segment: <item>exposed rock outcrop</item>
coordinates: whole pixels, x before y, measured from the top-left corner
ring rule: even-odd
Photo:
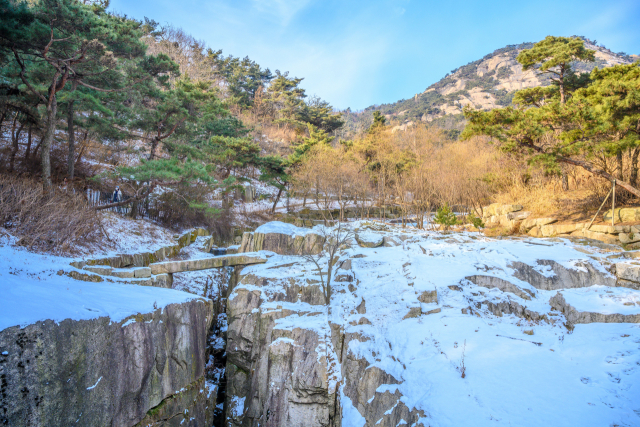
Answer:
[[[552,260],[537,260],[539,266],[537,269],[527,264],[520,262],[514,262],[509,266],[514,269],[514,276],[519,279],[531,284],[535,288],[543,290],[555,290],[567,288],[577,288],[586,287],[594,285],[615,286],[615,277],[600,270],[595,268],[591,263],[585,262],[575,262],[575,269],[567,268]],[[546,274],[540,273],[546,268]]]
[[[563,313],[568,321],[573,324],[602,323],[640,323],[640,314],[603,313],[583,311],[579,311],[567,303],[563,295],[559,292],[551,298],[549,302],[552,308]]]
[[[324,294],[318,284],[308,282],[298,273],[286,280],[280,278],[248,274],[241,277],[238,284],[229,296],[227,310],[229,321],[227,353],[227,426],[311,426],[324,426],[335,425],[336,380],[334,370],[338,363],[333,349],[326,311]]]
[[[267,224],[269,227],[262,226],[257,228],[255,232],[245,232],[242,237],[239,253],[248,252],[254,252],[262,250],[268,250],[283,255],[316,254],[320,253],[324,244],[324,237],[318,234],[302,228],[289,224],[276,222]]]
[[[54,426],[85,425],[98,426],[132,426],[145,419],[156,419],[162,407],[166,408],[162,413],[171,414],[176,424],[184,419],[187,425],[196,426],[190,419],[209,420],[203,410],[210,405],[203,382],[207,333],[212,317],[212,301],[196,299],[185,303],[169,305],[163,309],[130,317],[120,322],[113,322],[107,317],[76,321],[68,319],[58,323],[48,320],[23,327],[16,326],[0,331],[0,376],[2,380],[2,397],[0,405],[0,424],[15,426],[39,425]],[[170,404],[177,399],[185,399],[185,406]]]
[[[490,289],[495,288],[503,292],[510,292],[525,300],[531,300],[531,297],[536,296],[533,292],[527,289],[523,289],[503,279],[493,276],[475,275],[466,277],[466,279],[478,286],[486,287]]]

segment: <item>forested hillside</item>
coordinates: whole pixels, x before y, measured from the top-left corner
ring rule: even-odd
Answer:
[[[108,12],[106,1],[45,0],[34,2],[2,0],[0,4],[1,18],[0,49],[0,166],[5,172],[41,179],[46,191],[58,186],[80,191],[89,186],[110,192],[119,184],[129,204],[141,202],[154,193],[168,225],[178,217],[183,221],[205,221],[225,211],[227,194],[241,189],[248,176],[261,179],[281,194],[287,182],[287,156],[306,136],[331,134],[344,124],[328,103],[316,97],[308,97],[300,85],[303,79],[278,70],[272,71],[247,58],[226,55],[176,28],[160,25],[151,19],[140,21]],[[205,200],[214,192],[223,203],[213,206]],[[126,203],[118,200],[105,207]]]
[[[345,115],[347,122],[345,127],[355,130],[369,119],[371,112],[377,110],[384,114],[393,126],[398,126],[419,122],[430,123],[442,128],[455,130],[451,135],[457,135],[464,127],[463,108],[468,105],[477,109],[487,110],[512,105],[514,93],[523,88],[548,86],[552,83],[548,76],[541,76],[533,70],[523,71],[516,58],[521,51],[532,48],[533,43],[523,43],[516,45],[510,45],[496,50],[480,59],[453,70],[443,78],[412,97],[389,104],[384,104],[368,107],[363,112],[355,114],[347,111]],[[573,63],[574,71],[578,74],[591,72],[595,67],[608,67],[614,65],[632,63],[637,57],[623,52],[615,53],[594,41],[581,37],[585,42],[586,48],[595,51],[595,57],[593,61]]]

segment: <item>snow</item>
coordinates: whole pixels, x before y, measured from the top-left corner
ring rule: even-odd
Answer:
[[[108,317],[114,322],[119,322],[134,314],[152,312],[157,308],[163,308],[169,304],[182,303],[199,298],[194,295],[170,289],[103,282],[97,283],[79,281],[56,273],[60,270],[68,271],[74,269],[69,266],[70,258],[31,253],[23,248],[12,246],[14,238],[0,237],[0,293],[2,297],[2,308],[0,312],[0,330],[13,326],[24,326],[49,319],[59,322],[66,319],[83,320],[101,317]]]
[[[101,257],[111,256],[123,253],[131,253],[152,252],[160,248],[177,244],[176,236],[179,234],[157,225],[150,221],[145,219],[138,219],[134,220],[114,212],[100,212],[103,227],[109,238],[102,241],[102,247],[77,247],[78,251],[84,255],[95,254],[100,254]]]
[[[566,302],[577,310],[605,314],[609,314],[618,313],[626,315],[635,314],[640,314],[640,291],[624,288],[611,288],[597,285],[588,288],[568,289],[561,292],[564,297]]]
[[[267,234],[271,233],[280,234],[284,234],[292,236],[303,236],[309,233],[311,230],[303,228],[298,227],[292,224],[285,223],[277,221],[273,221],[262,225],[256,228],[255,232],[260,233]]]
[[[275,329],[310,329],[329,336],[327,322],[343,325],[346,334],[357,333],[362,339],[352,339],[345,350],[392,375],[400,384],[385,384],[376,389],[378,393],[400,391],[405,406],[425,411],[424,425],[451,426],[469,425],[469,419],[476,426],[512,425],[527,426],[619,425],[624,426],[640,425],[640,324],[578,324],[571,334],[564,326],[564,317],[551,309],[549,301],[558,291],[539,290],[514,276],[514,262],[526,263],[548,278],[556,274],[538,260],[552,260],[568,269],[586,271],[583,264],[589,264],[606,276],[611,276],[594,258],[607,256],[596,247],[576,246],[567,239],[536,240],[537,245],[518,238],[495,239],[472,233],[439,233],[389,227],[387,231],[366,230],[373,236],[405,234],[402,245],[394,247],[362,248],[356,245],[340,253],[340,260],[351,259],[353,282],[333,282],[332,310],[304,303],[264,302],[260,310],[290,310],[294,313],[276,320]],[[640,313],[640,291],[623,288],[609,288],[595,280],[588,287],[560,290],[567,302],[580,311],[631,314]],[[263,301],[276,294],[291,280],[320,279],[314,267],[299,257],[274,255],[263,265],[247,266],[242,273],[269,278],[265,287],[239,283],[231,299],[239,289],[262,292]],[[476,310],[475,302],[509,300],[556,321],[534,323],[511,315],[495,316],[486,310],[486,304]],[[514,294],[477,286],[464,278],[473,275],[487,275],[501,278],[536,295],[530,300],[524,300]],[[404,319],[411,307],[419,306],[418,297],[422,291],[438,291],[438,304],[423,305],[423,309],[442,308],[440,313]],[[340,389],[343,425],[362,426],[366,421]],[[367,313],[359,315],[355,309],[364,299]],[[461,313],[471,305],[478,315]],[[462,357],[467,377],[461,378]],[[280,225],[268,225],[265,229],[280,229]],[[357,324],[364,317],[372,324]],[[323,352],[325,346],[319,345],[316,351]],[[363,227],[362,223],[354,222],[353,227]],[[449,289],[454,285],[463,291]],[[347,287],[355,284],[353,292]]]
[[[100,382],[103,377],[101,376],[94,385],[87,388],[87,390],[91,390],[95,388]]]
[[[242,415],[244,411],[244,409],[245,397],[241,398],[237,396],[234,396],[231,400],[232,402],[231,409],[232,407],[233,415],[237,417]]]

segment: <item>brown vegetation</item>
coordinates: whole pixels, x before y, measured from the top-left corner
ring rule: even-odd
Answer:
[[[96,211],[90,208],[82,195],[77,195],[58,188],[53,189],[52,193],[44,193],[42,185],[34,180],[0,175],[0,225],[19,238],[18,243],[33,249],[66,253],[73,252],[76,246],[84,246],[99,242],[103,235],[103,231],[99,216]]]
[[[416,126],[395,133],[386,129],[363,135],[350,146],[325,147],[317,146],[309,152],[305,160],[293,173],[293,188],[299,197],[310,198],[318,209],[327,210],[332,202],[337,202],[342,211],[348,202],[360,208],[363,217],[367,215],[366,209],[373,204],[380,206],[395,206],[400,207],[404,218],[412,216],[419,228],[425,228],[433,211],[438,207],[447,204],[459,212],[482,216],[482,207],[492,203],[517,203],[536,214],[572,215],[587,216],[594,213],[609,189],[609,183],[578,168],[567,167],[568,186],[563,189],[562,176],[545,174],[541,169],[527,164],[522,158],[498,151],[488,138],[477,137],[466,141],[450,141],[440,129]]]

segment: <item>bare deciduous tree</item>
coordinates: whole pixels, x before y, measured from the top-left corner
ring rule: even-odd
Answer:
[[[311,262],[315,265],[319,273],[321,280],[321,284],[326,304],[330,304],[331,294],[331,283],[333,268],[336,262],[336,254],[340,248],[347,244],[354,237],[354,233],[352,229],[345,227],[344,223],[340,221],[335,227],[322,227],[320,233],[324,240],[323,250],[317,254],[312,254],[308,251],[301,248],[301,255],[306,261]],[[327,266],[326,279],[325,278],[325,273],[322,269],[326,257]]]

